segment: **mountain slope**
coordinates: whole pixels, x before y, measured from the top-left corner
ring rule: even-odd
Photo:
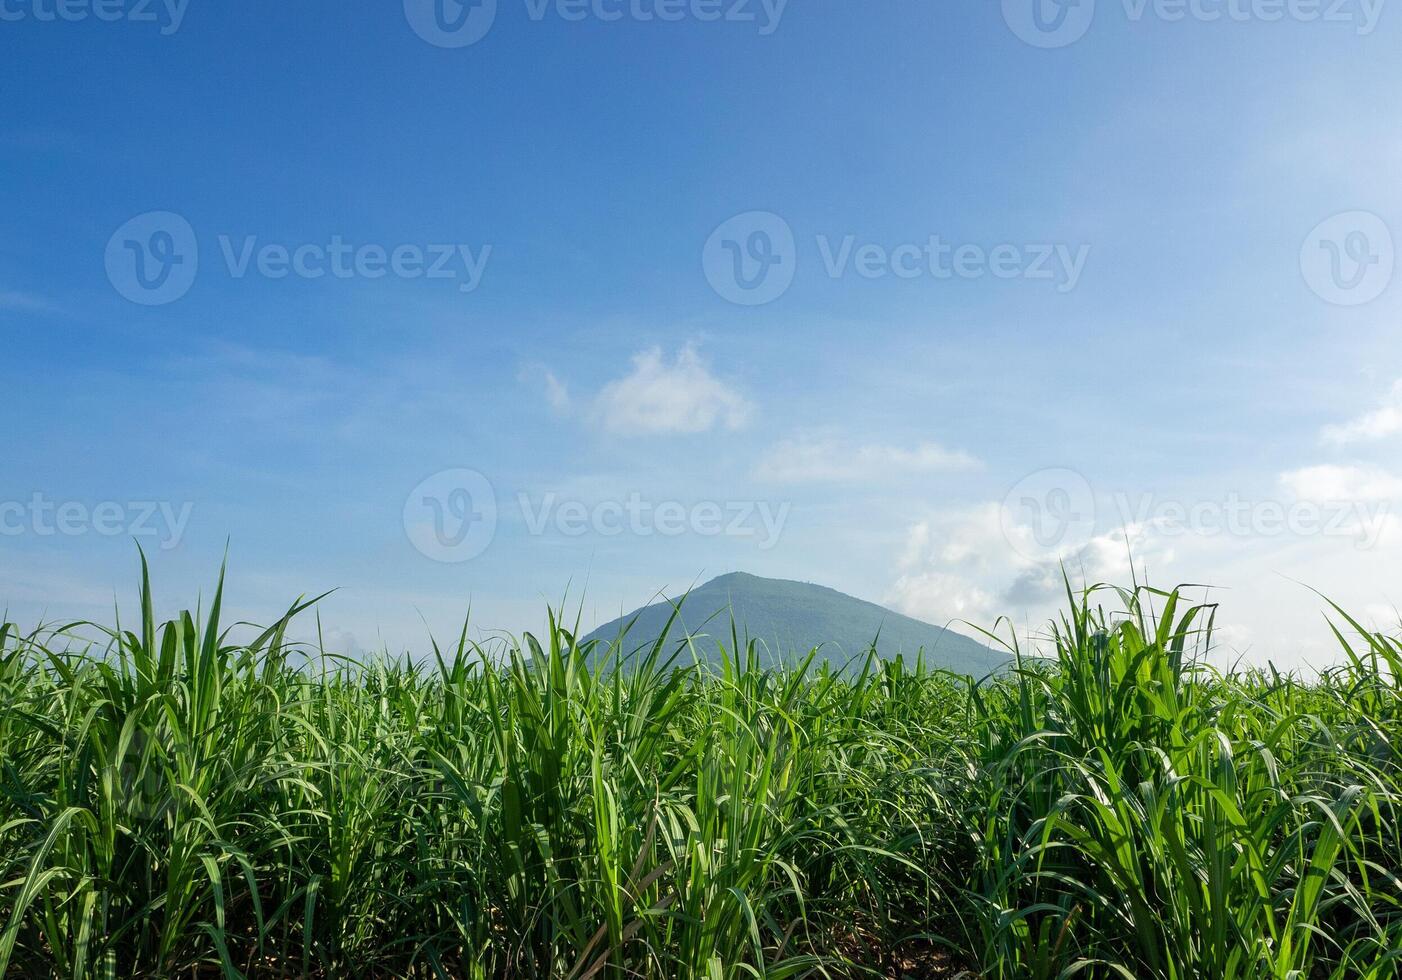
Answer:
[[[758,640],[763,662],[769,665],[781,660],[789,664],[815,647],[821,647],[816,663],[826,659],[838,668],[863,655],[875,639],[879,655],[890,659],[899,653],[911,660],[923,648],[926,662],[979,677],[1006,666],[1009,658],[975,640],[822,586],[732,572],[712,580],[686,594],[665,650],[671,654],[688,634],[692,637],[697,655],[718,662],[717,640],[729,646],[732,615],[740,635]],[[617,640],[627,624],[635,619],[622,644],[626,654],[653,643],[674,611],[670,602],[660,601],[600,627],[584,638],[601,640],[605,646]]]

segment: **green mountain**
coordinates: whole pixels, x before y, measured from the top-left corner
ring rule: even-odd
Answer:
[[[879,655],[890,659],[901,653],[910,661],[923,649],[926,662],[979,677],[1006,667],[1009,657],[966,636],[912,618],[825,587],[734,572],[714,579],[686,594],[680,601],[680,612],[670,632],[666,650],[670,655],[688,635],[697,654],[713,662],[719,662],[718,641],[730,646],[732,617],[740,636],[757,640],[763,664],[790,663],[819,646],[818,663],[825,659],[838,668],[863,655],[875,640]],[[603,641],[605,647],[617,640],[627,627],[622,646],[625,655],[653,644],[673,614],[673,603],[662,600],[600,627],[584,638]]]

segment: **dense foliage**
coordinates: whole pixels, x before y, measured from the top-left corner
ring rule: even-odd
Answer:
[[[207,613],[158,624],[144,583],[141,622],[92,647],[74,641],[75,630],[0,631],[0,974],[19,976],[224,976],[749,977],[971,974],[992,977],[1394,977],[1401,944],[1402,645],[1340,616],[1341,667],[1317,679],[1212,672],[1200,663],[1212,611],[1145,588],[1078,594],[1048,636],[1048,656],[979,686],[918,663],[869,661],[856,678],[821,667],[764,671],[739,637],[716,672],[675,668],[665,643],[642,652],[626,671],[599,666],[558,622],[487,670],[466,639],[421,663],[349,663],[287,642],[289,616],[256,637],[222,629],[218,596]]]

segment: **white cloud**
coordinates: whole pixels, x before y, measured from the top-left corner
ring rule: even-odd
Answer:
[[[1402,625],[1402,611],[1395,605],[1376,603],[1368,606],[1363,610],[1363,615],[1360,619],[1361,624],[1374,631],[1392,634],[1396,634]]]
[[[1185,600],[1219,602],[1210,661],[1224,667],[1243,657],[1257,665],[1270,661],[1284,669],[1314,670],[1340,661],[1341,655],[1324,619],[1339,617],[1308,587],[1315,587],[1379,628],[1397,630],[1397,598],[1390,584],[1402,550],[1402,519],[1381,512],[1387,501],[1363,504],[1364,498],[1402,491],[1402,479],[1372,468],[1320,466],[1280,475],[1282,490],[1323,506],[1341,494],[1359,509],[1361,535],[1320,522],[1315,533],[1299,533],[1275,526],[1238,533],[1200,531],[1155,517],[1120,528],[1103,521],[1087,544],[1066,557],[1065,568],[1074,589],[1100,582],[1128,587],[1132,580],[1164,588],[1180,583],[1203,583],[1185,590]],[[957,617],[990,629],[1000,615],[1010,617],[997,631],[1004,637],[1014,628],[1023,650],[1047,650],[1047,625],[1066,604],[1062,566],[1055,560],[1033,560],[1016,527],[1005,536],[998,504],[987,503],[955,510],[931,512],[910,523],[893,557],[895,577],[883,597],[889,606],[937,625]],[[1105,594],[1101,599],[1107,609],[1119,608],[1117,599]]]
[[[976,459],[961,451],[951,451],[933,443],[922,443],[912,448],[873,444],[855,446],[845,445],[833,439],[800,438],[781,442],[772,448],[758,466],[756,475],[761,479],[786,483],[851,481],[882,478],[904,473],[925,473],[968,470],[980,465]]]
[[[549,367],[536,364],[523,367],[519,373],[518,378],[522,383],[539,385],[552,411],[559,415],[568,413],[573,403],[567,386]]]
[[[933,514],[909,527],[898,566],[899,575],[886,596],[886,601],[902,612],[928,622],[942,622],[951,617],[963,618],[987,628],[997,616],[1012,612],[1001,594],[1020,571],[1030,565],[1015,552],[1003,534],[1000,505],[989,503],[961,510]]]
[[[565,384],[557,379],[553,372],[546,370],[544,374],[544,382],[547,399],[552,408],[558,412],[567,411],[570,406],[570,398],[568,390]]]
[[[1029,649],[1028,636],[1044,636],[1043,626],[1065,605],[1064,575],[1070,578],[1073,589],[1100,583],[1127,584],[1137,572],[1142,581],[1146,563],[1158,567],[1172,560],[1172,550],[1145,525],[1107,531],[1065,557],[1065,565],[1056,559],[1030,560],[1024,543],[1009,541],[998,503],[988,503],[969,508],[932,515],[910,526],[898,565],[899,574],[884,600],[906,615],[939,624],[953,617],[990,629],[998,617],[1008,616],[1017,627],[1025,649]]]
[[[908,533],[906,545],[899,567],[907,571],[928,563],[969,567],[983,567],[993,560],[999,551],[1007,548],[1007,542],[1003,537],[1000,507],[996,504],[984,504],[968,510],[934,516],[913,526]]]
[[[0,309],[24,312],[45,313],[56,312],[57,307],[47,300],[34,294],[11,290],[0,290]]]
[[[900,611],[925,621],[942,622],[954,616],[987,627],[991,619],[1001,613],[991,581],[998,576],[990,574],[992,564],[998,563],[1008,544],[1001,539],[999,508],[991,504],[960,512],[934,515],[909,527],[903,551],[898,563],[900,574],[884,600]]]
[[[1402,498],[1402,479],[1377,467],[1324,464],[1284,472],[1280,478],[1282,485],[1300,499],[1313,501],[1384,501]]]
[[[737,390],[714,376],[691,344],[687,344],[670,362],[658,347],[635,354],[630,374],[604,385],[594,404],[593,417],[608,431],[623,435],[645,435],[706,432],[718,426],[734,431],[747,425],[752,410],[751,405]]]
[[[1322,437],[1325,442],[1334,445],[1343,445],[1365,441],[1374,441],[1402,433],[1402,379],[1394,383],[1377,408],[1362,414],[1344,424],[1324,426]]]
[[[996,615],[996,597],[959,575],[931,570],[924,570],[902,575],[894,585],[887,599],[896,609],[916,618],[942,625],[951,619],[957,619],[986,629],[990,619]]]

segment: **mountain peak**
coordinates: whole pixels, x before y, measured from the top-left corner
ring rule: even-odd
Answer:
[[[700,588],[709,588],[723,586],[731,584],[741,584],[759,579],[761,577],[742,571],[733,571],[719,575],[704,583]]]
[[[840,667],[861,659],[874,644],[881,658],[924,656],[927,662],[980,677],[1005,666],[1008,658],[973,639],[821,585],[790,580],[772,579],[737,571],[719,575],[674,600],[661,600],[602,626],[584,638],[611,644],[621,639],[625,654],[652,645],[663,631],[677,604],[681,606],[668,636],[669,653],[690,638],[694,650],[708,660],[719,660],[719,643],[730,644],[732,621],[741,637],[757,640],[763,664],[793,663],[818,647],[819,658]]]

